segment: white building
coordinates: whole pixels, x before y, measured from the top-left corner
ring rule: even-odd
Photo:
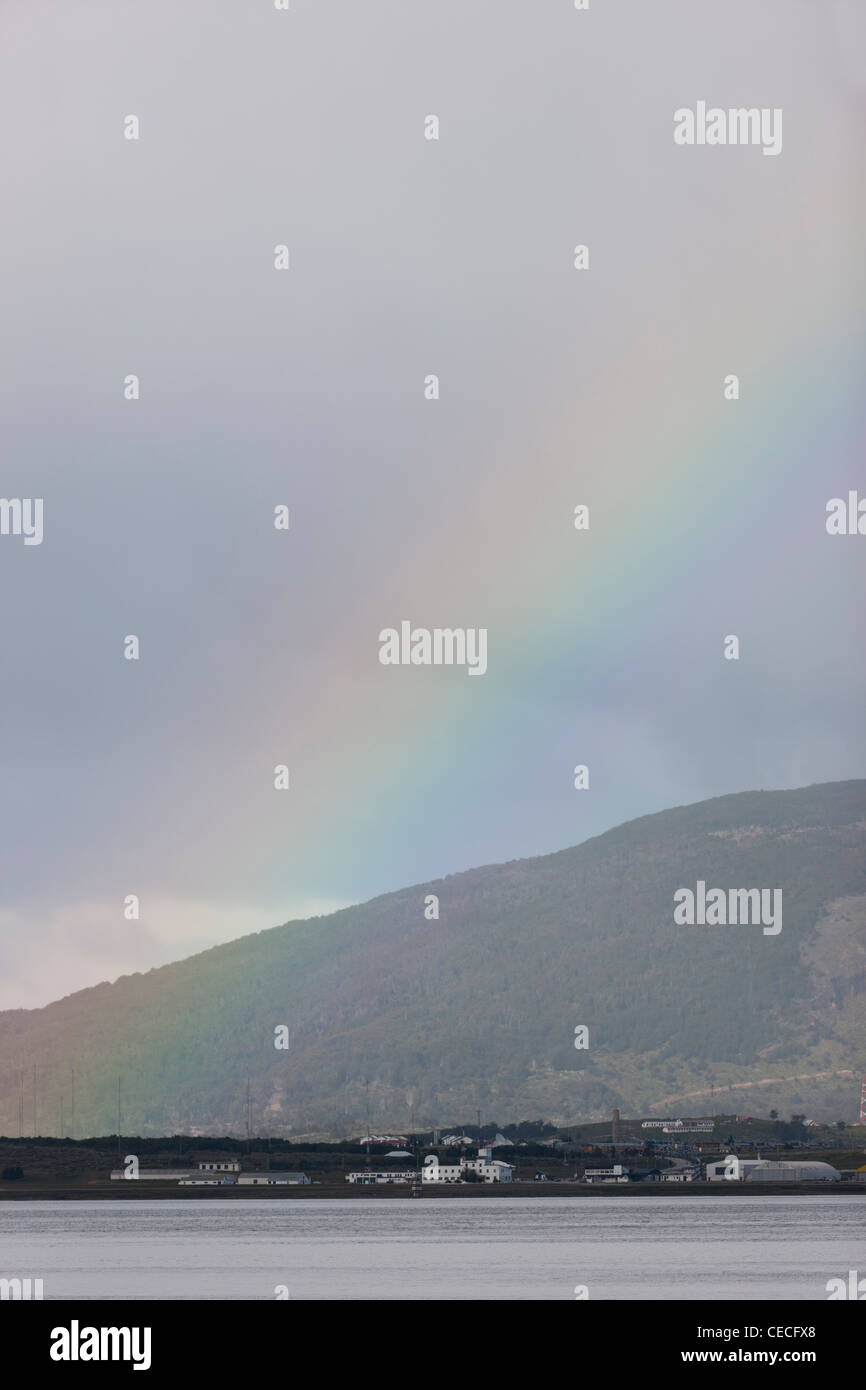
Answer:
[[[416,1170],[363,1170],[350,1172],[345,1176],[348,1182],[358,1185],[373,1185],[404,1184],[410,1181],[415,1175]]]
[[[239,1161],[223,1161],[211,1161],[199,1162],[198,1167],[200,1172],[218,1172],[235,1173],[239,1172],[241,1166]]]
[[[662,1132],[666,1134],[713,1133],[715,1126],[714,1120],[688,1120],[686,1121],[676,1121],[663,1127]]]
[[[430,1155],[425,1161],[422,1171],[422,1178],[424,1182],[455,1183],[464,1181],[464,1170],[461,1164],[440,1164],[436,1155]]]
[[[629,1176],[629,1170],[620,1163],[608,1168],[587,1168],[584,1173],[584,1181],[589,1184],[597,1183],[620,1184],[626,1184],[630,1181]]]
[[[236,1185],[237,1181],[237,1177],[232,1175],[226,1175],[222,1176],[192,1176],[179,1179],[179,1185]]]
[[[841,1173],[826,1162],[801,1160],[785,1161],[772,1161],[764,1159],[743,1159],[735,1155],[728,1155],[725,1159],[707,1164],[706,1173],[708,1181],[744,1181],[761,1182],[784,1181],[841,1181]]]
[[[514,1167],[504,1162],[481,1156],[475,1159],[462,1161],[456,1164],[441,1164],[437,1155],[430,1155],[425,1159],[422,1174],[423,1181],[428,1182],[453,1183],[466,1181],[467,1171],[475,1172],[484,1182],[513,1181]]]
[[[112,1180],[147,1180],[167,1182],[174,1181],[176,1182],[196,1176],[190,1169],[140,1169],[135,1174],[125,1169],[112,1170],[110,1175]]]
[[[306,1174],[299,1172],[291,1172],[272,1170],[266,1171],[241,1173],[237,1180],[240,1185],[309,1185],[311,1180]]]
[[[514,1167],[506,1162],[480,1156],[476,1159],[466,1161],[460,1166],[464,1170],[473,1170],[487,1182],[506,1181],[513,1181]]]

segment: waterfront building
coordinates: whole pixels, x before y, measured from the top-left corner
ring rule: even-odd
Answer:
[[[305,1173],[297,1172],[270,1170],[265,1171],[241,1173],[237,1180],[240,1185],[309,1185],[311,1180]]]
[[[706,1175],[708,1181],[741,1181],[762,1182],[785,1181],[841,1181],[841,1174],[836,1168],[826,1162],[801,1160],[783,1161],[772,1161],[764,1159],[743,1159],[736,1155],[728,1155],[725,1159],[707,1164]]]

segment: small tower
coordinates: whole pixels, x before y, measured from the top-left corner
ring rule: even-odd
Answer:
[[[866,1076],[863,1076],[861,1084],[861,1089],[860,1108],[858,1124],[862,1126],[866,1124]]]
[[[620,1113],[618,1108],[614,1108],[612,1112],[612,1141],[614,1144],[619,1142],[620,1136]]]

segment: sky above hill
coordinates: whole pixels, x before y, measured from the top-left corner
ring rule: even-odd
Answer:
[[[789,787],[866,776],[862,602],[866,538],[826,534],[826,502],[866,486],[862,463],[864,189],[858,168],[866,86],[866,25],[855,3],[591,4],[443,0],[432,7],[295,0],[287,13],[262,3],[9,0],[0,13],[0,108],[6,134],[2,285],[5,324],[3,497],[44,499],[43,543],[0,535],[4,752],[0,814],[0,1007],[24,1007],[272,925],[453,871],[570,846],[634,816],[736,790]],[[675,146],[674,111],[698,103],[782,109],[782,150]],[[487,669],[381,665],[379,633],[406,620],[417,628],[487,629]],[[290,507],[289,530],[274,529],[276,506]],[[574,529],[575,506],[589,507],[589,530]],[[124,659],[126,636],[139,637],[140,659]],[[128,115],[140,118],[139,140],[123,138]],[[274,788],[276,766],[289,767],[289,790]],[[729,373],[739,375],[739,400],[723,395]],[[575,766],[589,768],[589,788],[574,789]],[[129,894],[140,898],[139,920],[123,916]],[[275,246],[288,247],[289,269],[275,270]],[[724,659],[728,636],[739,637],[739,660]]]

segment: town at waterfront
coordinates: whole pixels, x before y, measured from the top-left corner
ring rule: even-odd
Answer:
[[[813,1122],[804,1115],[762,1118],[743,1115],[625,1119],[615,1110],[609,1122],[558,1127],[541,1120],[508,1125],[463,1125],[420,1133],[368,1133],[349,1141],[329,1141],[326,1137],[298,1138],[179,1135],[170,1137],[108,1136],[78,1140],[58,1137],[0,1138],[0,1200],[182,1197],[517,1196],[622,1193],[842,1192],[866,1194],[866,1126]]]

